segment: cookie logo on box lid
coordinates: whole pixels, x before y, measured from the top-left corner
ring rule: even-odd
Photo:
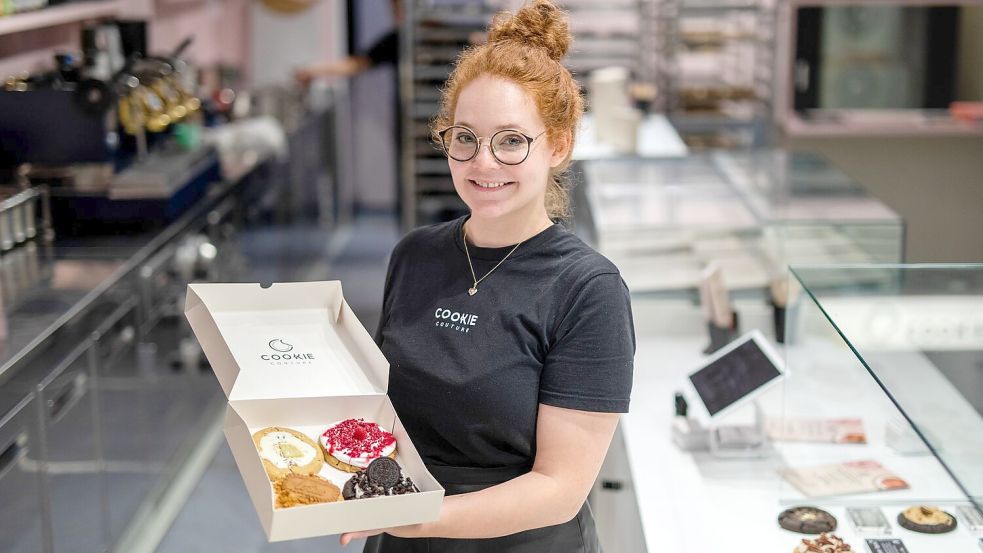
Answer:
[[[272,350],[283,353],[289,352],[293,349],[293,345],[289,344],[278,338],[275,338],[269,342],[269,346]]]
[[[309,364],[316,356],[312,353],[308,353],[294,352],[294,345],[280,338],[275,338],[268,341],[267,345],[274,353],[261,354],[259,358],[271,365],[296,365]]]

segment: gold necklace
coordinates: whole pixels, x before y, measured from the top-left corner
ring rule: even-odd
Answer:
[[[468,291],[469,295],[474,296],[477,292],[478,284],[486,278],[500,266],[506,260],[510,257],[525,240],[521,241],[514,246],[511,251],[480,279],[476,277],[467,244],[467,233],[466,226],[462,225],[464,246],[473,281],[473,286]],[[549,225],[542,230],[544,230],[553,224],[551,220]]]

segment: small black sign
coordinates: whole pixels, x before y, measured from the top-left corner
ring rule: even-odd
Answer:
[[[871,553],[909,553],[909,551],[900,539],[866,539],[867,546]]]

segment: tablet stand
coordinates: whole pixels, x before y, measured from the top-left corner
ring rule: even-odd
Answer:
[[[674,418],[672,425],[672,441],[683,451],[710,451],[712,455],[722,458],[750,458],[763,457],[771,451],[764,427],[764,417],[757,401],[754,401],[754,421],[750,424],[723,424],[718,422],[705,426],[694,418],[678,416]]]

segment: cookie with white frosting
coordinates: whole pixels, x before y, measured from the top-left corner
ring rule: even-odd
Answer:
[[[353,473],[367,468],[373,460],[384,457],[396,458],[396,441],[394,436],[376,423],[359,419],[347,419],[332,424],[323,432],[319,440],[326,461],[332,466],[340,470]]]
[[[256,432],[253,436],[254,443],[263,463],[265,469],[271,481],[279,480],[290,474],[315,475],[323,468],[324,460],[321,450],[315,442],[304,434],[292,429],[281,427],[269,427]]]

